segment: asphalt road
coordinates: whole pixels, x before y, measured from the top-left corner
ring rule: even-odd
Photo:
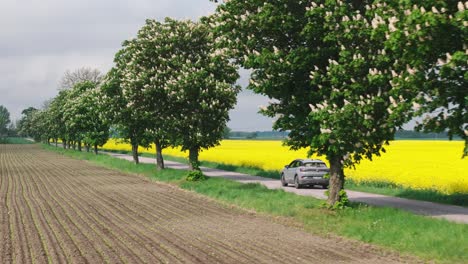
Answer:
[[[347,190],[348,198],[353,202],[360,202],[375,206],[381,206],[392,207],[409,211],[418,214],[436,218],[440,218],[460,223],[468,224],[468,208],[459,206],[441,204],[437,203],[422,201],[408,199],[362,192]],[[326,199],[323,189],[296,189],[292,186],[286,187],[281,186],[280,181],[276,179],[266,178],[239,173],[210,168],[201,167],[202,171],[208,176],[213,177],[221,177],[237,181],[243,183],[259,183],[270,189],[280,189],[300,195],[307,196],[311,196],[320,199]],[[178,169],[188,169],[188,165],[176,162],[165,160],[165,166],[169,168]],[[131,155],[105,152],[103,153],[119,158],[132,161]],[[140,162],[153,164],[157,161],[154,158],[140,157]]]

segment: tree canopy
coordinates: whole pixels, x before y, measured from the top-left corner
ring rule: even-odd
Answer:
[[[8,125],[9,125],[11,121],[10,118],[10,114],[7,108],[2,105],[0,105],[0,137],[2,137],[7,134],[8,129]]]

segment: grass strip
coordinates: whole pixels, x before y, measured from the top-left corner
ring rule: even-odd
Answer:
[[[401,186],[393,183],[372,181],[362,182],[356,182],[351,179],[347,179],[345,185],[346,189],[365,192],[397,197],[432,202],[468,207],[468,194],[464,193],[445,194],[432,190],[418,190]],[[223,170],[242,173],[257,176],[276,179],[280,180],[280,172],[272,170],[265,170],[254,166],[250,167],[225,164],[208,161],[201,161],[201,166]],[[164,155],[164,158],[168,160],[188,164],[188,159],[186,158]],[[126,154],[132,155],[127,151],[118,151],[105,149],[105,151]],[[141,153],[140,156],[154,158],[156,155],[145,153]]]
[[[408,212],[391,208],[380,208],[359,204],[354,204],[349,208],[339,211],[331,211],[321,208],[322,201],[314,198],[295,195],[281,190],[271,190],[259,184],[244,184],[221,178],[211,178],[202,182],[188,182],[184,180],[188,171],[168,169],[156,172],[154,164],[136,164],[106,155],[96,155],[89,153],[58,149],[48,146],[44,146],[45,149],[83,160],[87,160],[95,164],[125,172],[141,174],[155,180],[175,184],[184,189],[193,191],[239,207],[275,216],[290,217],[302,225],[304,229],[311,233],[324,235],[334,234],[385,247],[403,253],[417,256],[427,261],[436,261],[442,263],[466,263],[468,259],[468,225],[454,223],[444,220],[435,219],[412,214]]]

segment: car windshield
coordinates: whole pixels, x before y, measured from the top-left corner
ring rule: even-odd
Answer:
[[[325,163],[317,162],[307,162],[309,163],[304,163],[304,165],[302,166],[309,167],[326,167],[326,164]]]

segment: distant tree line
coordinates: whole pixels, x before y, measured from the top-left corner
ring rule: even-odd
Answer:
[[[257,131],[253,132],[239,131],[230,131],[228,135],[223,138],[228,139],[274,139],[272,140],[279,139],[283,140],[287,138],[290,132],[286,131]],[[412,130],[397,130],[395,134],[395,139],[444,139],[449,140],[449,134],[446,132],[437,133],[433,132],[423,132]],[[460,141],[461,137],[456,136],[452,138]]]
[[[423,132],[411,130],[398,130],[395,134],[395,139],[443,139],[447,140],[450,139],[448,132],[434,133],[436,132]],[[462,137],[454,136],[452,139],[460,140],[461,138]]]

